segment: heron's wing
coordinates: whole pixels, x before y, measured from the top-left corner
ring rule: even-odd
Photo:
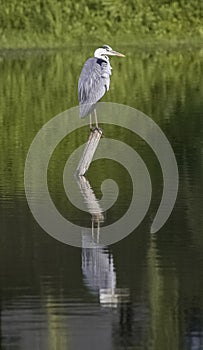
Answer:
[[[89,114],[96,104],[102,97],[109,88],[110,83],[110,79],[109,77],[111,73],[111,68],[109,63],[97,58],[90,58],[85,63],[80,76],[78,86],[78,96],[80,104],[80,114],[82,118]]]

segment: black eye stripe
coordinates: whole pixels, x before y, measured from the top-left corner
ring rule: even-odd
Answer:
[[[102,47],[108,51],[110,50],[110,47],[106,45],[105,45]]]

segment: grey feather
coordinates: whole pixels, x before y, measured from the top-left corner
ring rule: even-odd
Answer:
[[[80,115],[82,118],[90,114],[95,107],[96,103],[102,98],[105,92],[109,90],[110,83],[111,67],[107,56],[105,60],[94,57],[88,59],[84,65],[79,79],[78,86],[78,97],[80,105]]]

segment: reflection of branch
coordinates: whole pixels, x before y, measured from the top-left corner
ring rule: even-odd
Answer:
[[[76,179],[79,187],[84,199],[84,201],[87,206],[88,211],[92,216],[92,220],[93,224],[95,222],[99,225],[100,222],[104,222],[104,217],[103,213],[104,211],[100,206],[96,197],[92,189],[88,180],[83,176],[77,176]]]

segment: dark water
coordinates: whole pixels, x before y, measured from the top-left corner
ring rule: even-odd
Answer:
[[[141,225],[125,239],[111,246],[98,249],[74,248],[55,240],[42,230],[34,219],[28,207],[24,192],[23,178],[26,155],[33,138],[41,127],[55,115],[77,104],[77,80],[83,63],[93,49],[89,48],[81,52],[73,48],[63,52],[2,52],[0,58],[0,197],[1,232],[0,237],[0,349],[141,349],[166,350],[187,349],[198,350],[203,349],[203,133],[203,51],[151,52],[138,51],[125,47],[119,49],[129,54],[125,59],[112,59],[113,72],[111,88],[103,100],[125,104],[141,110],[155,120],[167,136],[174,150],[178,162],[180,180],[178,198],[170,218],[161,230],[154,235],[150,234],[149,224],[155,213],[162,193],[162,178],[159,164],[150,149],[140,139],[132,140],[133,145],[145,160],[152,178],[153,189],[151,206]],[[101,198],[100,184],[106,178],[113,178],[118,184],[120,191],[118,200],[105,215],[106,222],[110,223],[117,220],[128,209],[131,184],[129,176],[122,167],[109,160],[101,160],[99,165],[93,164],[88,177],[96,198]],[[67,154],[65,152],[67,144],[73,149],[88,138],[88,128],[84,129],[80,134],[73,135],[71,140],[64,140],[58,147],[54,161],[49,170],[49,184],[52,197],[62,211],[66,205],[70,220],[81,225],[92,220],[89,213],[80,212],[68,203],[60,180]],[[115,127],[111,132],[119,138],[127,142],[131,134]]]

